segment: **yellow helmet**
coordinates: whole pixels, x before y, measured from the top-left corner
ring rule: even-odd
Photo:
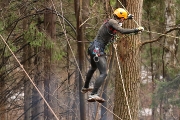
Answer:
[[[122,18],[127,19],[128,17],[128,13],[125,9],[121,8],[117,8],[114,12],[114,16],[115,14],[118,18]]]

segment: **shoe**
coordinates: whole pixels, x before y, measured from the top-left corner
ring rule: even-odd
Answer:
[[[102,103],[106,101],[102,98],[97,95],[99,94],[95,94],[93,95],[89,95],[89,97],[87,101],[89,102],[93,102],[98,101],[96,102]]]
[[[84,88],[84,86],[81,90],[82,93],[87,93],[85,92],[91,91],[94,89],[90,87],[91,88]]]

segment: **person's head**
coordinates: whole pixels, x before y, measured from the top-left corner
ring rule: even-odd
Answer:
[[[113,14],[114,18],[115,19],[119,21],[117,22],[122,22],[128,18],[128,13],[125,9],[121,8],[117,8],[114,12]]]

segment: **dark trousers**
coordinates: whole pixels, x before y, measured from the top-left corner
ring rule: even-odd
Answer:
[[[100,73],[99,77],[96,79],[94,86],[94,88],[91,94],[94,95],[92,94],[97,94],[99,89],[103,83],[107,75],[107,61],[106,56],[100,56],[98,57],[98,61],[95,62],[94,59],[94,55],[90,55],[90,62],[91,66],[89,70],[88,71],[86,78],[85,84],[84,86],[85,88],[89,88],[89,84],[94,72],[95,72],[96,69],[98,69]]]

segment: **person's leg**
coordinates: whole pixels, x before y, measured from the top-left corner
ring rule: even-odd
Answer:
[[[90,60],[91,64],[91,68],[89,69],[87,73],[85,82],[84,87],[85,88],[89,88],[89,84],[92,77],[94,73],[97,68],[96,64],[93,59],[93,56],[91,56]]]
[[[100,72],[100,75],[99,76],[95,82],[93,91],[92,91],[91,95],[96,94],[97,94],[99,89],[103,83],[107,75],[107,61],[105,56],[101,56],[100,55],[99,60],[100,61],[96,62],[96,65]]]

